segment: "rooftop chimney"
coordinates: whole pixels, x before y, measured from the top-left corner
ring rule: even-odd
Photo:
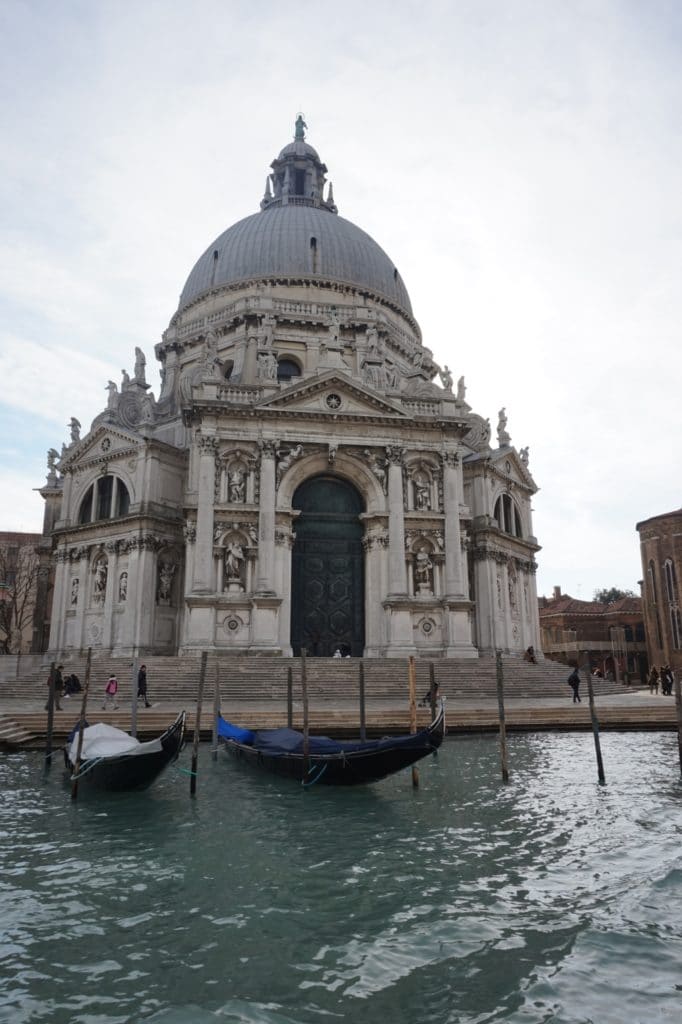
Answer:
[[[562,596],[561,591],[561,587],[559,586],[554,586],[553,590],[554,594],[554,600],[558,599]]]

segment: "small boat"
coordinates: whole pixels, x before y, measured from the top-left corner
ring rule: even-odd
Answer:
[[[153,740],[141,742],[124,731],[104,723],[100,723],[84,728],[79,770],[75,776],[74,772],[78,749],[78,728],[74,729],[72,736],[64,749],[65,764],[71,775],[71,781],[78,781],[100,789],[114,791],[145,789],[153,782],[166,766],[177,758],[183,744],[185,729],[185,712],[183,711],[166,731]]]
[[[254,731],[237,727],[219,716],[217,729],[219,742],[225,750],[237,758],[276,774],[291,777],[308,786],[318,783],[328,785],[355,785],[376,782],[409,766],[436,751],[442,743],[445,730],[443,701],[429,727],[410,735],[390,736],[368,741],[352,740],[336,740],[322,736],[309,736],[307,755],[304,751],[304,734],[289,728]]]

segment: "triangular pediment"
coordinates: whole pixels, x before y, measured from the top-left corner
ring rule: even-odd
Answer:
[[[137,450],[141,441],[139,436],[120,427],[112,427],[106,424],[100,424],[84,438],[70,447],[66,452],[60,463],[60,471],[63,472],[65,468],[75,468],[104,460],[109,461],[114,458],[128,456]]]
[[[532,489],[534,491],[538,489],[529,471],[527,463],[515,448],[509,447],[504,447],[491,451],[489,459],[496,471],[510,481]]]
[[[407,415],[398,403],[394,403],[370,389],[341,374],[332,371],[297,383],[286,389],[257,403],[253,408],[342,417],[385,417],[405,419]]]

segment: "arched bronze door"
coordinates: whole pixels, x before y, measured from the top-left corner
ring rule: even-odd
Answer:
[[[345,655],[362,656],[364,645],[364,598],[362,528],[359,516],[363,509],[362,498],[354,486],[345,480],[329,475],[322,475],[308,480],[299,486],[293,496],[292,507],[301,511],[295,525],[296,537],[293,550],[291,608],[291,641],[294,654],[299,655],[302,646],[310,656],[331,656],[338,647]]]

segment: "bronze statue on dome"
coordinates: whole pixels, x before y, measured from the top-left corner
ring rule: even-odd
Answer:
[[[299,140],[303,141],[305,138],[305,129],[308,127],[301,112],[297,116],[295,124],[295,140]]]

